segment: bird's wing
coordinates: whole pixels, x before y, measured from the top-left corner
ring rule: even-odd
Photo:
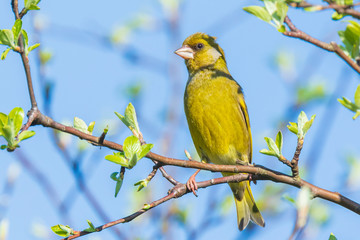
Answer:
[[[244,95],[243,95],[241,87],[239,85],[238,96],[238,101],[240,108],[241,113],[245,121],[246,126],[249,136],[250,144],[249,155],[249,163],[253,162],[252,161],[252,137],[251,135],[250,122],[247,107],[244,99]]]

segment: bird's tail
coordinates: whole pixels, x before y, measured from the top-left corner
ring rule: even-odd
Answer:
[[[230,186],[234,194],[235,202],[237,213],[238,227],[240,231],[244,230],[248,224],[250,220],[260,226],[264,227],[265,223],[259,210],[256,205],[250,186],[249,181],[245,181],[238,183],[229,183]],[[224,173],[223,175],[229,175]]]

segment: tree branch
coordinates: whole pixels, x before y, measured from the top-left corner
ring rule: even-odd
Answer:
[[[310,43],[314,45],[330,52],[334,52],[341,58],[352,68],[358,73],[360,74],[360,66],[348,56],[347,56],[341,48],[334,42],[329,43],[323,42],[309,35],[295,27],[295,26],[291,21],[288,16],[286,16],[284,22],[288,27],[289,27],[290,31],[284,31],[283,35],[291,37],[300,39]]]
[[[360,12],[353,9],[353,7],[360,5],[360,3],[356,3],[352,5],[339,5],[335,3],[330,1],[326,1],[329,5],[326,6],[322,5],[315,5],[310,3],[306,1],[302,1],[299,3],[289,3],[289,6],[297,8],[302,8],[317,7],[318,9],[317,8],[318,11],[332,9],[341,14],[343,14],[351,16],[357,19],[360,19]]]

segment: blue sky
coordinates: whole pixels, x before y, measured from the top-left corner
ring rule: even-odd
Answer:
[[[265,147],[264,136],[275,137],[278,120],[291,121],[296,119],[284,119],[286,111],[293,101],[296,93],[294,85],[325,83],[325,91],[330,94],[337,88],[337,81],[344,82],[342,93],[331,100],[334,107],[333,119],[326,119],[327,99],[310,104],[304,108],[308,116],[317,115],[313,126],[306,137],[301,162],[308,161],[311,167],[312,157],[308,153],[321,137],[317,130],[328,121],[333,120],[332,127],[326,131],[327,135],[312,178],[312,183],[329,190],[340,192],[359,203],[360,193],[345,188],[344,183],[347,170],[346,157],[350,155],[359,156],[359,143],[358,138],[359,120],[353,121],[351,112],[341,106],[335,99],[344,96],[352,99],[360,78],[338,57],[299,40],[285,37],[272,27],[243,11],[242,6],[259,5],[259,1],[183,1],[178,16],[178,27],[173,33],[166,20],[168,16],[159,1],[109,1],[103,3],[84,1],[40,2],[41,10],[25,15],[23,28],[27,30],[32,42],[39,38],[42,49],[52,51],[53,57],[46,69],[46,78],[54,85],[52,105],[53,118],[57,121],[71,121],[76,115],[87,122],[96,121],[95,134],[100,134],[104,125],[109,125],[109,140],[121,142],[130,134],[115,116],[114,111],[122,113],[130,100],[125,90],[134,84],[142,84],[141,94],[134,103],[139,115],[139,124],[147,142],[155,144],[153,152],[184,159],[183,149],[194,151],[183,111],[182,96],[187,78],[187,73],[183,60],[173,53],[188,35],[200,31],[215,36],[225,52],[230,72],[244,89],[250,116],[253,138],[254,162],[286,173],[290,171],[274,158],[262,156],[258,151]],[[152,168],[151,162],[144,158],[132,171],[128,171],[118,199],[113,197],[114,183],[108,176],[119,168],[103,158],[112,151],[87,146],[81,166],[89,188],[112,220],[128,215],[143,204],[162,197],[171,186],[159,175],[148,185],[146,193],[137,193],[133,183],[145,178]],[[10,221],[9,239],[39,239],[32,233],[33,223],[40,223],[48,228],[59,223],[64,224],[46,195],[27,169],[20,165],[22,170],[16,181],[10,200],[0,212],[0,219],[6,218]],[[37,132],[34,138],[23,143],[19,150],[46,175],[62,200],[74,185],[74,178],[52,141],[51,130],[36,126],[31,129]],[[258,239],[278,237],[282,240],[290,235],[295,219],[295,210],[286,200],[279,200],[281,213],[274,216],[263,209],[266,227],[257,231],[252,236],[245,232],[238,234],[235,210],[233,204],[222,225],[207,231],[200,238],[223,237],[225,231],[228,239],[234,239],[238,237]],[[0,111],[6,113],[18,105],[27,111],[30,106],[22,64],[18,55],[10,51],[6,60],[0,63],[1,78]],[[199,199],[189,195],[165,204],[140,217],[132,223],[121,225],[119,229],[129,234],[141,226],[151,226],[151,218],[170,208],[174,203],[181,208],[189,208],[190,220],[194,227],[207,215],[204,206],[213,194],[230,195],[229,187],[222,185],[199,191]],[[334,22],[330,19],[332,12],[311,13],[290,9],[289,16],[297,27],[315,37],[328,42],[333,41],[340,42],[336,32],[345,28],[346,23],[342,21]],[[328,202],[317,200],[329,208],[330,218],[322,228],[306,235],[305,239],[326,239],[332,231],[340,239],[350,239],[357,231],[359,217],[354,213]],[[92,220],[95,225],[104,224],[81,194],[73,198],[70,212],[71,226],[77,230],[86,228],[86,219]],[[116,29],[139,17],[148,20],[129,36],[127,46],[114,46],[105,40]],[[9,165],[19,163],[17,154],[0,151],[0,195]],[[0,1],[0,29],[11,28],[14,18],[8,1]],[[36,96],[42,111],[43,105],[35,51],[29,54]],[[282,76],[274,59],[281,53],[292,61],[292,73]],[[284,129],[284,155],[291,159],[296,145],[295,136]],[[184,183],[194,170],[167,167],[168,171]],[[101,233],[81,239],[114,239],[110,229]],[[78,153],[78,140],[70,137],[69,152],[74,158]],[[253,188],[255,198],[259,198],[268,183],[260,182]],[[169,125],[165,119],[168,108],[178,117],[176,122]],[[170,148],[165,152],[162,138],[167,135],[170,129],[172,133]],[[45,25],[40,35],[36,35],[33,26],[34,19]],[[180,239],[186,239],[182,227],[175,226],[173,234]],[[130,45],[140,56],[139,61],[134,61],[127,51]],[[213,178],[220,174],[201,172],[197,180]],[[287,188],[286,192],[294,198],[297,193],[297,189]],[[151,227],[145,239],[153,237]],[[50,239],[57,239],[54,234]]]

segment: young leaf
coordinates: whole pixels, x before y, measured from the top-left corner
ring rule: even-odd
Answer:
[[[279,131],[276,137],[276,140],[275,141],[277,146],[279,150],[280,155],[281,155],[283,142],[283,136],[281,131]]]
[[[140,191],[144,188],[147,187],[147,186],[149,182],[147,179],[144,179],[134,184],[134,186],[138,186],[137,192],[138,190],[138,192]]]
[[[260,153],[271,156],[275,156],[275,153],[274,152],[267,149],[263,149],[259,151]]]
[[[123,145],[123,148],[126,158],[129,159],[133,158],[133,155],[137,154],[141,149],[141,145],[139,139],[135,136],[130,136],[126,138]]]
[[[138,160],[137,154],[134,154],[130,160],[128,166],[129,169],[133,168],[136,164],[137,164]]]
[[[82,132],[87,133],[88,133],[87,128],[88,130],[88,127],[85,122],[81,119],[77,117],[74,117],[74,122],[73,124],[74,128]]]
[[[21,19],[17,19],[14,24],[12,28],[12,32],[14,37],[14,42],[17,43],[18,38],[21,31],[22,26],[22,22]]]
[[[121,188],[123,182],[123,178],[119,178],[119,179],[116,183],[115,192],[115,196],[114,194],[115,198],[116,198]]]
[[[274,153],[274,156],[278,157],[282,156],[281,155],[280,151],[278,147],[272,138],[266,137],[264,138],[267,144],[270,151]]]
[[[36,5],[41,1],[39,0],[25,0],[24,6],[25,4],[25,9],[30,10],[40,10],[40,8]]]
[[[115,153],[112,155],[106,155],[105,158],[107,160],[120,165],[124,167],[129,167],[129,164],[127,159],[120,153]]]
[[[138,158],[139,160],[146,156],[149,151],[150,153],[151,148],[152,150],[153,144],[145,144],[141,146],[141,149],[142,150],[138,151]]]
[[[129,103],[125,111],[125,112],[124,116],[116,112],[115,113],[120,119],[131,131],[135,131],[138,132],[140,131],[139,128],[137,120],[136,113],[134,106],[130,103]]]
[[[252,14],[262,20],[266,22],[270,23],[271,19],[272,19],[270,14],[268,12],[264,7],[256,6],[247,6],[249,7],[245,7],[242,9],[251,14]]]
[[[33,50],[40,46],[40,43],[36,43],[38,44],[35,44],[29,47],[28,49],[28,53],[29,53]]]
[[[60,224],[56,225],[51,227],[51,228],[54,233],[62,237],[67,237],[71,235],[73,231],[70,227],[66,225],[67,226]]]
[[[96,228],[94,226],[90,220],[87,220],[87,222],[89,226],[89,228],[84,229],[84,231],[89,232],[97,232]]]
[[[298,133],[298,128],[297,123],[291,122],[288,123],[291,125],[287,125],[287,128],[292,132],[297,135]]]
[[[4,29],[0,31],[0,44],[5,45],[6,45],[13,48],[15,47],[14,40],[14,36],[12,31],[8,29]]]
[[[288,201],[294,205],[295,206],[296,206],[296,202],[294,198],[292,198],[289,194],[285,193],[287,194],[283,194],[282,198]]]
[[[343,14],[341,14],[335,11],[332,15],[332,20],[336,20],[334,21],[340,20],[346,16]]]
[[[304,135],[305,136],[310,127],[311,127],[314,120],[316,116],[317,115],[312,115],[311,119],[309,121],[305,122],[305,123],[302,130]]]
[[[354,102],[360,109],[360,83],[357,87],[356,91],[355,92],[354,98]]]
[[[96,121],[94,121],[90,123],[87,129],[87,130],[91,135],[92,133],[94,128],[95,122]]]
[[[26,130],[27,131],[23,131],[19,134],[18,139],[20,141],[26,140],[27,139],[35,135],[35,132],[34,131],[30,131]]]
[[[13,130],[15,133],[16,136],[19,131],[20,131],[22,124],[24,116],[24,112],[22,108],[18,107],[16,107],[10,111],[8,118],[8,123],[11,127],[12,125]]]
[[[337,239],[333,233],[331,233],[328,240],[337,240]]]
[[[5,60],[6,57],[8,53],[11,49],[12,48],[7,48],[6,51],[5,49],[1,55],[1,60]]]

